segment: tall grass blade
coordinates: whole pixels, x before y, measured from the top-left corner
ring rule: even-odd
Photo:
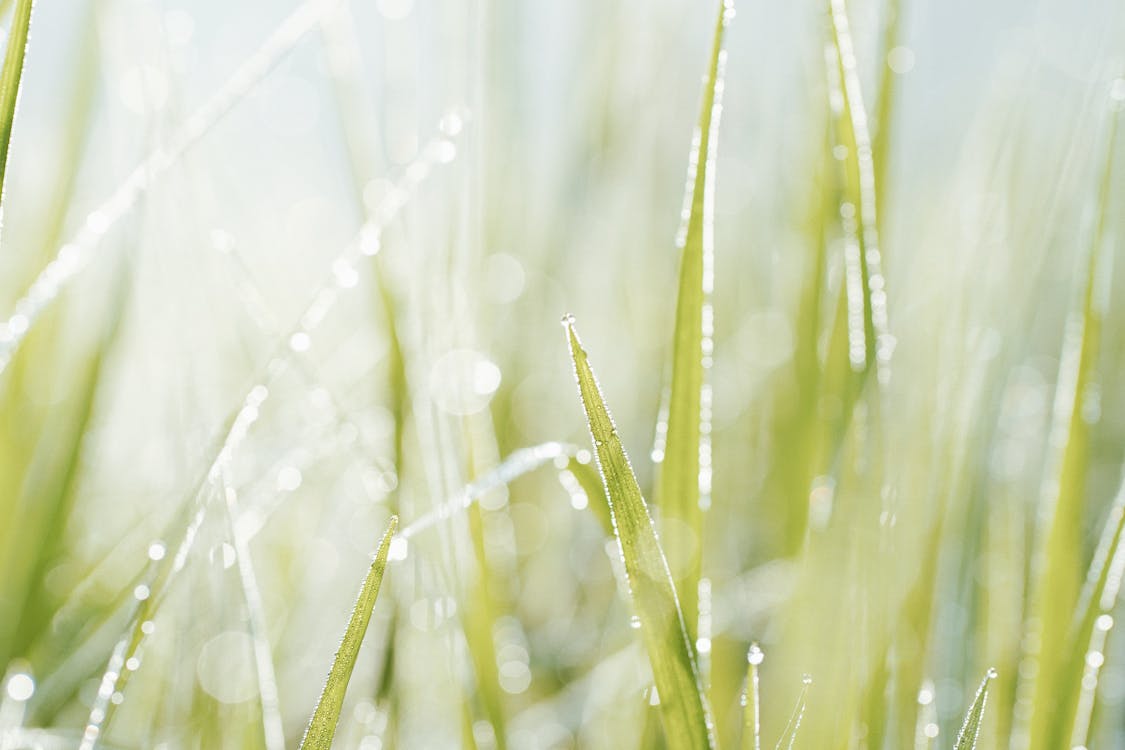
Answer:
[[[573,316],[566,316],[564,321],[578,386],[610,507],[611,517],[626,571],[633,608],[638,619],[660,700],[660,707],[667,742],[670,747],[693,749],[714,747],[709,709],[700,683],[694,648],[689,639],[670,571],[636,479],[575,329]]]
[[[822,382],[821,404],[832,404],[816,449],[815,466],[818,472],[828,472],[838,456],[854,410],[870,373],[874,371],[880,384],[888,381],[894,342],[889,330],[886,289],[878,232],[878,173],[846,3],[842,0],[829,0],[828,7],[831,29],[831,43],[825,51],[836,147],[844,152],[837,209],[843,232],[844,279],[832,320]]]
[[[741,746],[742,750],[761,750],[761,727],[759,681],[758,669],[764,658],[764,654],[756,642],[750,646],[747,656],[747,672],[745,692],[743,698],[743,730]]]
[[[1076,618],[1065,683],[1060,686],[1060,694],[1074,705],[1071,747],[1086,746],[1096,702],[1098,673],[1103,662],[1106,642],[1114,621],[1111,613],[1119,596],[1125,565],[1125,548],[1122,544],[1125,527],[1125,481],[1123,481],[1110,511],[1090,567],[1083,596],[1085,606],[1080,608],[1081,616]]]
[[[794,709],[776,746],[776,750],[792,750],[795,744],[796,738],[806,710],[808,692],[812,682],[811,678],[807,674],[803,679],[803,685]]]
[[[1071,636],[1072,615],[1079,603],[1083,517],[1087,492],[1086,476],[1090,453],[1090,425],[1085,415],[1087,394],[1094,380],[1108,295],[1099,286],[1099,262],[1106,230],[1118,114],[1110,114],[1104,164],[1098,191],[1097,214],[1090,243],[1081,311],[1068,325],[1060,362],[1050,449],[1056,451],[1057,463],[1046,471],[1040,508],[1041,540],[1033,565],[1037,574],[1030,622],[1038,625],[1030,643],[1038,649],[1030,718],[1030,748],[1037,750],[1059,747],[1069,740],[1072,728],[1074,704],[1070,699],[1059,701],[1059,691],[1074,669],[1068,662],[1068,646]]]
[[[301,750],[330,750],[349,681],[364,637],[386,568],[391,541],[398,524],[398,516],[392,516],[387,529],[380,543],[373,563],[362,586],[342,641],[334,659],[328,678],[300,745]]]
[[[656,497],[663,518],[683,523],[692,534],[669,535],[668,553],[680,572],[676,580],[689,633],[695,633],[697,586],[701,573],[702,549],[702,504],[709,503],[710,467],[702,462],[709,459],[703,448],[708,433],[703,429],[705,374],[711,355],[712,309],[708,300],[713,283],[713,225],[715,165],[726,53],[723,47],[724,30],[733,14],[733,0],[721,1],[699,120],[697,125],[689,164],[684,223],[677,239],[681,249],[679,283],[673,339],[673,356],[666,444]]]
[[[995,669],[989,669],[979,686],[971,706],[959,731],[955,745],[953,750],[975,750],[987,701],[989,684],[996,676]]]
[[[8,31],[3,65],[0,69],[0,210],[2,210],[5,189],[6,168],[12,132],[20,93],[23,70],[34,0],[19,0],[16,5],[12,21]]]
[[[847,149],[845,191],[846,203],[841,205],[845,234],[846,295],[848,303],[849,358],[854,370],[861,372],[874,365],[880,383],[885,383],[889,376],[889,365],[893,344],[888,327],[886,296],[878,234],[876,174],[870,130],[845,0],[830,0],[829,6],[834,47],[841,84],[842,109],[839,127],[842,143]]]

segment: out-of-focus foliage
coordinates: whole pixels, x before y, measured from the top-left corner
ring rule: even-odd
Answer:
[[[1125,168],[1119,120],[1125,103],[1125,19],[1118,2],[867,0],[740,4],[716,41],[717,2],[442,0],[41,3],[0,3],[6,43],[0,122],[15,112],[3,176],[0,306],[0,747],[267,748],[298,746],[353,605],[356,581],[392,514],[403,522],[385,548],[388,570],[339,712],[334,747],[612,748],[699,745],[752,748],[1115,747],[1125,744],[1125,652],[1114,637],[1122,570],[1124,308]],[[574,312],[601,379],[597,402],[577,398],[558,317]],[[602,394],[616,416],[616,433],[595,419]],[[694,129],[697,162],[684,199]],[[670,601],[687,617],[670,629]]]

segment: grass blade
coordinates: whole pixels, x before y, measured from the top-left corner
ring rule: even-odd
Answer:
[[[701,574],[702,532],[701,496],[710,493],[701,487],[701,442],[705,437],[701,421],[705,365],[713,322],[708,298],[712,284],[714,178],[716,142],[721,111],[722,77],[726,54],[723,45],[724,30],[733,13],[733,0],[723,0],[720,6],[702,104],[688,170],[688,191],[685,197],[686,221],[677,239],[681,249],[678,293],[673,336],[673,356],[666,445],[656,496],[663,517],[684,523],[694,536],[681,543],[682,534],[670,535],[668,552],[680,573],[676,580],[689,633],[695,632],[697,584]]]
[[[1123,481],[1111,508],[1089,570],[1082,601],[1086,604],[1079,608],[1074,626],[1065,680],[1060,686],[1060,693],[1070,703],[1068,715],[1073,726],[1071,746],[1085,746],[1096,702],[1098,673],[1113,620],[1111,613],[1119,595],[1122,578],[1122,567],[1125,563],[1122,542],[1125,531],[1125,481]]]
[[[566,316],[564,321],[579,390],[609,503],[612,522],[623,560],[634,610],[638,619],[660,700],[660,708],[668,746],[685,749],[714,747],[709,709],[700,683],[694,648],[689,640],[673,580],[635,476],[574,327],[574,317]]]
[[[328,678],[300,745],[301,750],[330,750],[347,688],[366,631],[385,570],[391,540],[397,527],[397,516],[392,516],[387,529],[380,543],[373,563],[362,586],[342,641],[334,659]]]
[[[3,203],[4,185],[6,174],[6,166],[18,100],[34,0],[20,0],[16,5],[13,18],[9,29],[3,65],[0,69],[0,207]]]
[[[788,722],[776,746],[776,750],[792,750],[806,709],[808,692],[812,682],[811,678],[806,674],[803,678],[803,685],[796,704]]]
[[[1072,730],[1074,702],[1070,699],[1059,701],[1059,689],[1068,676],[1068,652],[1073,614],[1080,602],[1082,526],[1087,494],[1086,476],[1090,460],[1091,427],[1084,414],[1089,390],[1095,381],[1108,295],[1099,272],[1108,215],[1118,114],[1112,112],[1108,125],[1104,166],[1099,184],[1097,214],[1090,243],[1081,310],[1068,325],[1060,363],[1050,448],[1056,451],[1055,463],[1045,474],[1040,510],[1041,546],[1033,563],[1037,575],[1035,597],[1032,601],[1032,622],[1038,622],[1038,630],[1031,642],[1038,645],[1037,668],[1033,682],[1030,747],[1035,750],[1059,747],[1068,741]]]
[[[896,84],[901,74],[891,65],[892,51],[896,50],[903,31],[903,11],[900,0],[886,0],[883,9],[883,30],[881,42],[878,89],[876,104],[875,130],[872,140],[872,157],[874,165],[876,185],[880,188],[876,195],[876,215],[882,221],[885,216],[885,205],[888,193],[886,188],[891,146],[891,131],[898,91]],[[881,223],[878,230],[884,230]]]
[[[989,669],[979,686],[972,704],[965,718],[956,740],[954,750],[975,750],[982,720],[987,700],[989,684],[997,675],[995,669]]]
[[[758,668],[764,659],[764,655],[758,644],[754,642],[747,653],[747,678],[746,691],[743,698],[744,715],[742,741],[741,746],[742,750],[761,750],[761,734],[759,684]]]

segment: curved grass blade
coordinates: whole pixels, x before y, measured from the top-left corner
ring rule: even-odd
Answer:
[[[709,300],[713,270],[713,218],[716,145],[720,116],[726,53],[723,47],[724,30],[734,12],[732,0],[721,1],[700,115],[693,141],[685,200],[686,221],[677,238],[681,251],[678,294],[673,335],[673,357],[665,452],[655,498],[663,517],[684,523],[694,536],[681,544],[682,535],[669,536],[669,554],[683,573],[676,581],[689,633],[695,632],[697,585],[701,574],[702,532],[701,495],[710,494],[705,487],[701,492],[701,443],[706,437],[701,422],[705,381],[705,366],[713,323]]]
[[[1031,642],[1038,645],[1037,664],[1030,691],[1025,683],[1024,690],[1032,694],[1030,749],[1045,750],[1063,746],[1070,738],[1075,703],[1069,698],[1059,701],[1059,691],[1073,669],[1068,662],[1072,615],[1079,603],[1080,592],[1082,524],[1086,503],[1091,431],[1084,414],[1088,390],[1094,381],[1109,294],[1101,285],[1100,262],[1107,228],[1118,115],[1114,112],[1109,119],[1103,169],[1098,189],[1097,216],[1091,237],[1081,309],[1069,324],[1060,361],[1050,447],[1056,451],[1054,463],[1045,474],[1040,509],[1040,546],[1032,563],[1037,576],[1031,607],[1038,630]]]
[[[660,699],[660,709],[668,746],[688,750],[714,747],[709,709],[700,683],[694,648],[689,640],[673,580],[635,476],[574,327],[573,316],[565,316],[564,322],[578,386],[608,499],[612,522],[623,560],[633,607],[636,614]]]
[[[844,279],[832,319],[822,381],[822,402],[839,403],[832,417],[826,420],[815,451],[815,471],[826,472],[836,462],[856,405],[873,370],[880,385],[888,382],[894,342],[889,330],[886,289],[878,231],[878,176],[865,104],[845,0],[827,0],[832,38],[827,61],[833,128],[837,146],[847,152],[842,164],[838,211],[843,232]]]
[[[386,567],[391,540],[397,527],[398,517],[392,515],[387,529],[380,543],[373,563],[362,586],[342,641],[334,659],[328,678],[300,745],[301,750],[330,750],[347,688],[364,636],[366,632]]]
[[[833,43],[841,86],[842,106],[837,126],[843,144],[847,149],[845,176],[845,199],[850,209],[841,204],[841,214],[844,218],[849,357],[853,370],[863,372],[874,366],[880,385],[889,379],[889,365],[893,344],[888,327],[885,282],[882,272],[882,257],[878,238],[876,169],[873,159],[872,142],[845,0],[829,0]]]
[[[758,668],[765,656],[757,643],[753,643],[747,654],[747,682],[743,700],[744,716],[741,746],[742,750],[761,750],[761,728],[759,684]]]
[[[987,701],[989,683],[996,677],[996,671],[990,667],[979,686],[972,704],[965,718],[956,740],[954,750],[975,750],[982,720]]]
[[[811,678],[806,674],[803,678],[803,685],[796,704],[788,722],[776,746],[776,750],[792,750],[806,709],[808,692],[812,682]]]
[[[12,21],[9,29],[3,65],[0,69],[0,206],[3,206],[4,187],[7,160],[20,89],[33,6],[33,0],[19,0],[16,5]]]
[[[1073,707],[1069,713],[1069,723],[1073,725],[1070,747],[1085,746],[1096,702],[1098,673],[1113,620],[1111,613],[1117,601],[1125,568],[1125,547],[1122,543],[1125,530],[1125,481],[1123,481],[1110,511],[1089,570],[1083,597],[1086,606],[1079,607],[1080,617],[1076,617],[1065,680],[1060,686],[1060,693]]]

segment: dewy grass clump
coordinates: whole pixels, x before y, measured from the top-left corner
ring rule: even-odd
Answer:
[[[1122,150],[1124,16],[1106,3],[964,8],[942,15],[909,1],[743,5],[657,0],[643,8],[602,2],[467,4],[453,0],[296,0],[285,8],[81,2],[75,8],[0,0],[0,212],[0,750],[539,748],[1041,750],[1125,747],[1125,654],[1115,636],[1125,564],[1125,447]]]

